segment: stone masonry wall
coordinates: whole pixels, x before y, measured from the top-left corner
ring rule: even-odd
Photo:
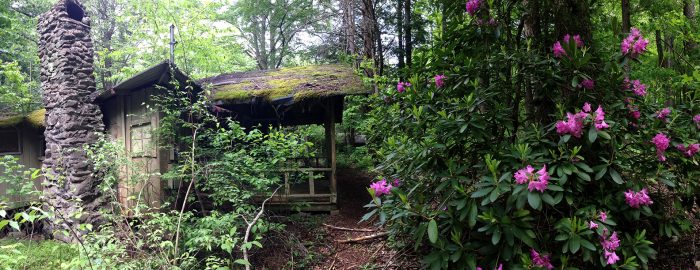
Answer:
[[[101,179],[94,171],[84,151],[84,146],[95,142],[104,129],[100,107],[93,102],[96,89],[93,71],[93,45],[90,35],[90,22],[84,11],[84,7],[76,0],[60,0],[50,10],[40,16],[38,27],[40,38],[39,50],[41,61],[41,84],[43,92],[43,102],[46,109],[45,127],[46,150],[42,168],[47,175],[47,183],[44,189],[44,198],[49,209],[54,211],[55,215],[48,223],[49,230],[58,239],[74,243],[83,232],[77,229],[79,225],[87,223],[98,225],[101,220],[99,211],[104,205],[105,201],[98,187]],[[77,214],[82,208],[82,214]]]

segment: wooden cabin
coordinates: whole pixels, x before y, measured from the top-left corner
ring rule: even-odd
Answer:
[[[270,202],[274,204],[283,205],[300,202],[308,205],[304,209],[308,211],[327,211],[336,209],[337,197],[336,156],[336,135],[335,124],[342,122],[344,96],[368,93],[361,80],[351,67],[339,65],[323,65],[321,66],[305,66],[263,71],[253,71],[224,74],[204,79],[198,82],[211,91],[214,103],[222,117],[231,117],[243,126],[278,126],[323,125],[325,133],[325,141],[318,155],[311,159],[299,160],[289,168],[279,168],[284,180],[284,190]]]
[[[214,102],[213,111],[221,117],[231,117],[245,127],[262,126],[324,125],[325,141],[320,155],[312,159],[297,160],[294,169],[280,168],[279,172],[284,180],[284,190],[271,202],[278,205],[300,202],[309,205],[306,210],[326,211],[336,209],[337,196],[335,144],[336,140],[335,124],[341,123],[345,95],[368,94],[359,77],[351,67],[336,65],[306,66],[264,71],[255,71],[223,74],[195,82],[169,62],[165,61],[147,69],[100,94],[96,99],[102,109],[106,132],[110,137],[123,143],[128,156],[135,165],[124,170],[122,179],[117,186],[119,201],[126,206],[132,206],[137,199],[153,207],[160,206],[167,190],[177,189],[177,183],[163,183],[158,175],[166,172],[175,160],[174,150],[156,147],[157,139],[151,132],[159,127],[161,114],[150,109],[155,105],[154,97],[165,91],[201,91],[209,88]],[[33,126],[39,127],[32,130],[22,125],[16,126],[19,141],[24,141],[28,148],[15,154],[21,156],[21,162],[29,166],[41,167],[42,125],[43,118]],[[151,175],[146,181],[136,182],[128,180],[140,173]],[[4,188],[0,183],[0,197]]]
[[[100,105],[103,115],[106,133],[113,139],[122,143],[126,153],[131,163],[123,168],[121,180],[118,184],[117,189],[118,200],[121,204],[130,208],[138,201],[152,207],[160,207],[164,197],[164,190],[177,188],[172,182],[163,183],[158,176],[168,171],[175,158],[173,148],[160,147],[153,131],[160,127],[161,114],[153,110],[156,104],[153,97],[167,91],[185,91],[186,86],[194,87],[194,91],[201,91],[198,85],[167,61],[165,61],[145,70],[126,80],[121,82],[108,91],[101,93],[96,100]],[[133,177],[140,173],[143,177]]]
[[[25,166],[21,171],[41,168],[45,147],[43,135],[43,125],[45,110],[39,109],[27,114],[5,114],[0,120],[0,156],[4,157],[8,155],[17,159],[17,163]],[[26,185],[26,182],[19,182],[15,179],[21,179],[32,182],[31,175],[24,175],[20,172],[14,171],[10,168],[0,168],[0,174],[2,178],[0,181],[0,201],[4,202],[11,208],[22,206],[33,200],[37,199],[37,196],[27,195],[26,192],[17,192],[21,189],[30,187],[34,190],[41,190],[42,178],[33,179],[33,185]]]

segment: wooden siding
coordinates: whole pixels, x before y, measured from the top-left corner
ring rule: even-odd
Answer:
[[[44,149],[43,130],[35,128],[25,124],[17,125],[19,126],[3,128],[2,131],[14,131],[18,132],[20,152],[9,154],[18,159],[18,163],[24,165],[26,169],[32,168],[35,169],[40,169],[43,155],[42,150]],[[8,194],[6,190],[19,188],[24,183],[0,183],[0,201],[7,203],[11,208],[25,206],[31,201],[38,198],[35,196]],[[34,180],[34,186],[35,190],[41,190],[42,186],[43,178],[38,178]],[[4,170],[0,170],[0,175],[2,175]],[[30,176],[25,176],[27,181]],[[0,153],[1,156],[7,153]]]
[[[152,87],[139,90],[133,91],[128,95],[116,96],[106,101],[103,107],[108,132],[114,140],[124,144],[124,148],[131,162],[122,169],[122,176],[117,186],[118,200],[124,206],[130,208],[134,206],[137,200],[151,207],[160,207],[163,199],[161,183],[159,175],[165,171],[169,156],[166,151],[158,149],[156,134],[152,133],[159,127],[160,115],[150,110],[154,107],[151,97],[155,91]],[[149,132],[150,144],[142,144],[144,140],[134,141],[134,136],[141,138],[145,137],[143,132]],[[147,150],[135,153],[135,148]]]

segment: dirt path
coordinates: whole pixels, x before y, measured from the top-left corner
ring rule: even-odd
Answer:
[[[338,170],[339,214],[327,217],[325,224],[329,226],[324,226],[328,239],[332,244],[332,249],[328,257],[313,269],[407,269],[399,264],[399,254],[387,247],[386,237],[381,237],[368,240],[349,243],[339,243],[339,241],[374,235],[381,233],[380,229],[367,222],[358,223],[367,211],[363,206],[371,200],[366,188],[372,180],[372,177],[350,169]],[[330,227],[348,228],[354,230],[347,230]]]
[[[418,269],[417,259],[402,252],[397,252],[389,248],[386,237],[381,237],[368,240],[349,243],[340,243],[340,241],[381,233],[381,229],[374,227],[374,223],[368,222],[359,223],[366,210],[363,206],[370,201],[370,197],[366,189],[374,177],[352,169],[339,169],[337,173],[338,179],[338,201],[339,211],[335,215],[302,213],[280,218],[280,222],[286,225],[285,230],[281,233],[268,237],[268,243],[254,261],[253,265],[262,265],[264,269],[316,269],[320,270],[379,269]]]

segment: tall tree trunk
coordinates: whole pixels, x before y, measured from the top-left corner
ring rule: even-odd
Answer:
[[[345,53],[349,55],[353,55],[356,53],[355,42],[355,38],[356,32],[355,30],[354,0],[342,0],[343,10],[343,24],[345,43]]]
[[[621,0],[622,20],[622,33],[626,34],[630,33],[631,26],[630,7],[630,0]]]
[[[48,11],[40,16],[38,26],[40,37],[39,51],[41,62],[41,81],[43,102],[46,109],[44,134],[46,141],[46,151],[43,165],[46,181],[43,197],[49,211],[53,213],[47,224],[47,231],[60,240],[68,242],[78,242],[86,232],[80,229],[81,224],[99,225],[103,221],[99,211],[106,205],[106,199],[101,192],[102,177],[93,167],[84,147],[96,143],[99,133],[105,131],[100,107],[93,103],[93,95],[96,91],[93,63],[93,44],[91,39],[89,19],[85,16],[84,7],[76,0],[61,0]]]
[[[585,40],[592,40],[590,12],[590,7],[587,0],[556,0],[553,12],[555,28],[555,33],[558,38],[560,38],[566,34],[578,34]]]
[[[381,36],[381,32],[379,28],[379,24],[378,21],[375,15],[375,33],[377,44],[377,51],[376,60],[378,72],[378,75],[382,76],[383,75],[384,65],[384,51]]]
[[[396,24],[398,43],[397,53],[398,61],[398,68],[401,69],[405,66],[404,57],[403,30],[403,0],[397,0],[397,10],[396,12],[397,16],[396,20]]]
[[[361,28],[363,40],[363,54],[364,60],[373,60],[375,53],[375,47],[374,47],[376,39],[374,33],[375,25],[374,18],[374,5],[373,0],[362,0],[362,6],[361,10],[362,16],[362,21]],[[365,69],[365,74],[369,77],[374,76],[374,72],[370,69]]]
[[[664,35],[665,37],[666,52],[667,56],[665,58],[665,63],[664,67],[669,68],[670,68],[674,65],[672,60],[673,56],[674,44],[674,37],[670,35],[668,33]]]
[[[412,40],[412,21],[411,0],[406,0],[404,7],[404,25],[405,49],[406,65],[411,68],[412,62],[412,49],[413,45]]]
[[[684,3],[683,12],[685,16],[689,22],[689,25],[697,27],[695,20],[696,13],[696,9],[695,4],[693,0],[684,0]],[[697,48],[697,44],[691,40],[686,40],[684,43],[684,48],[685,54],[689,53]]]
[[[658,66],[663,68],[665,63],[664,58],[664,52],[663,39],[661,33],[661,31],[657,29],[656,31],[655,29],[655,38],[657,50],[658,60]]]

